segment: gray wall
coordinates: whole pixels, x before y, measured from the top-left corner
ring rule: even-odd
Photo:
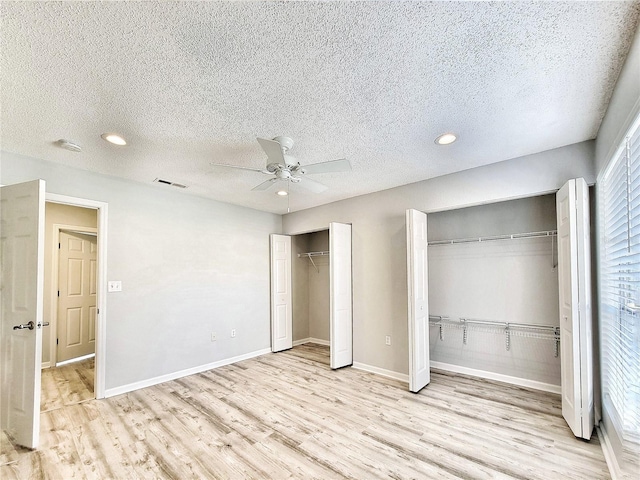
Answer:
[[[289,234],[318,230],[326,227],[331,221],[352,223],[353,255],[353,285],[354,361],[368,365],[404,374],[408,373],[406,253],[405,209],[413,208],[427,212],[433,212],[490,202],[532,196],[557,191],[569,178],[584,177],[590,185],[595,181],[593,158],[593,142],[585,142],[561,148],[371,194],[285,215],[283,219],[283,232]],[[392,346],[385,346],[385,335],[392,335]]]
[[[107,294],[108,314],[106,329],[106,390],[264,349],[270,347],[269,234],[281,231],[281,216],[222,203],[169,190],[165,186],[138,184],[9,153],[3,152],[0,158],[0,182],[6,185],[41,178],[47,182],[47,192],[106,202],[109,206],[108,227],[108,280],[122,280],[123,292]],[[217,342],[211,342],[211,332],[217,332]],[[238,330],[235,338],[230,337],[231,328]]]
[[[600,174],[608,163],[631,123],[640,112],[640,28],[636,33],[628,54],[618,79],[605,115],[598,131],[595,149],[596,175]]]
[[[292,312],[293,334],[293,342],[309,338],[309,267],[310,263],[309,259],[305,257],[299,258],[297,254],[311,251],[309,246],[310,234],[292,235]]]
[[[595,150],[596,170],[597,176],[601,176],[634,119],[640,114],[640,28],[636,33],[628,55],[619,77],[608,107],[597,136]],[[628,450],[627,458],[634,458],[636,462],[626,462],[622,443],[613,426],[607,402],[602,398],[602,410],[603,428],[612,446],[615,459],[622,466],[634,472],[636,478],[640,473],[640,445],[628,442],[626,446]],[[598,228],[601,223],[597,222],[598,236],[602,235]]]
[[[313,258],[317,269],[313,267],[308,259],[309,308],[309,336],[312,338],[326,341],[330,341],[330,328],[329,324],[330,310],[330,286],[329,267],[330,257],[321,256]],[[325,230],[310,234],[310,251],[329,251],[329,231]]]
[[[451,320],[470,318],[505,322],[559,326],[557,261],[555,237],[430,246],[428,251],[429,263],[429,309],[432,314],[449,316]],[[439,339],[439,327],[431,327],[430,346],[431,360],[560,386],[560,358],[554,356],[555,342],[551,339],[528,338],[512,335],[510,350],[505,349],[505,335],[499,332],[469,331],[467,343],[463,344],[463,331],[458,329],[445,329],[443,339]],[[547,195],[428,214],[428,235],[430,240],[439,240],[552,230],[556,230],[555,195]]]

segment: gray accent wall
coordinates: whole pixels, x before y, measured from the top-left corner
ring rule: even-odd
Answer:
[[[309,260],[303,257],[299,258],[297,254],[309,252],[310,250],[309,244],[310,238],[309,234],[296,235],[291,237],[292,245],[292,307],[293,341],[295,342],[309,338]]]
[[[47,192],[105,202],[109,204],[107,276],[109,280],[122,280],[123,292],[107,293],[106,358],[106,390],[270,348],[270,287],[269,234],[281,232],[281,216],[184,194],[162,185],[147,185],[126,181],[2,151],[0,159],[0,183],[7,185],[40,178],[45,179]],[[231,339],[230,330],[236,328],[237,336]],[[217,332],[217,341],[211,342],[212,332]]]
[[[326,341],[330,341],[330,327],[329,323],[330,313],[330,274],[329,269],[330,257],[321,256],[313,258],[317,269],[307,260],[308,266],[309,304],[309,336],[312,338]],[[329,231],[325,230],[310,234],[310,251],[329,251]]]

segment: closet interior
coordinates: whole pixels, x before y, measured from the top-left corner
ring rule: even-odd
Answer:
[[[556,210],[555,194],[541,196],[428,214],[428,256],[430,335],[430,353],[433,366],[453,370],[495,374],[504,379],[511,377],[522,383],[559,391],[560,381],[559,315],[558,295]]]
[[[292,296],[293,340],[294,344],[304,343],[309,341],[329,346],[330,337],[330,274],[329,229],[316,232],[296,235],[292,236]]]

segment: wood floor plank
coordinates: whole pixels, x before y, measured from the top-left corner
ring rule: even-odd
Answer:
[[[561,416],[559,395],[434,370],[430,385],[417,394],[409,393],[405,383],[354,369],[330,370],[328,347],[306,344],[284,352],[262,356],[101,401],[91,400],[92,371],[79,364],[65,370],[51,369],[45,382],[43,372],[43,402],[41,448],[36,452],[13,447],[6,437],[1,438],[0,478],[175,479],[197,478],[218,479],[412,479],[610,479],[597,436],[588,443],[574,438]]]

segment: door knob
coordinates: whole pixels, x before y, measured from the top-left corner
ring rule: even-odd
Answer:
[[[28,323],[19,325],[13,326],[13,330],[19,330],[26,329],[33,330],[35,326],[33,321],[29,321]]]

